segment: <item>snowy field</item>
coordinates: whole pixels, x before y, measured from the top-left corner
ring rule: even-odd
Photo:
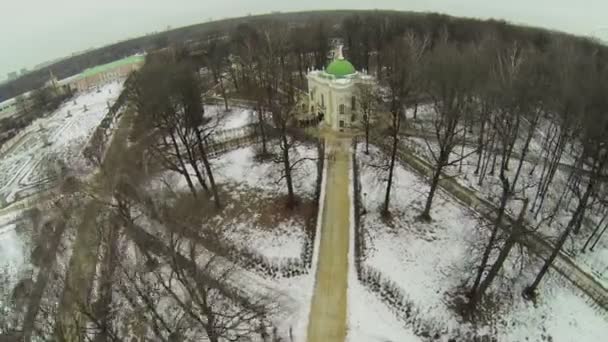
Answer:
[[[386,341],[403,342],[422,342],[422,340],[417,336],[396,317],[376,296],[369,291],[361,284],[355,278],[355,282],[350,282],[348,290],[348,327],[347,342],[382,342]]]
[[[502,280],[494,283],[490,290],[493,294],[500,294],[501,303],[499,307],[500,317],[490,318],[490,323],[475,327],[462,321],[452,308],[452,295],[472,274],[477,247],[487,241],[488,229],[479,225],[476,215],[456,202],[441,190],[437,193],[431,214],[434,220],[430,223],[421,222],[417,217],[421,212],[429,185],[417,175],[398,164],[395,168],[395,177],[391,199],[391,217],[388,221],[380,216],[379,209],[383,202],[385,184],[378,180],[385,179],[371,165],[379,165],[381,157],[378,149],[373,148],[370,156],[358,153],[363,196],[363,205],[367,212],[362,218],[362,224],[369,237],[367,242],[369,251],[364,263],[378,270],[397,283],[410,298],[422,319],[432,321],[449,330],[488,332],[500,341],[601,341],[608,332],[608,319],[605,313],[599,313],[588,304],[585,297],[552,272],[546,278],[541,285],[539,299],[536,306],[523,300],[519,294],[524,286],[528,285],[541,265],[533,257],[520,268],[520,254],[514,250],[506,264]]]
[[[530,226],[539,228],[538,232],[550,241],[555,241],[566,226],[576,205],[576,200],[568,201],[566,197],[562,202],[562,206],[559,210],[555,209],[563,193],[567,191],[567,170],[559,167],[547,195],[545,205],[538,216],[530,214],[526,218]],[[603,214],[594,209],[586,212],[588,219],[583,222],[583,229],[579,236],[572,235],[564,247],[564,251],[577,262],[579,266],[608,287],[608,238],[601,239],[593,252],[580,253],[580,249],[587,237],[596,226],[601,223]],[[463,149],[458,145],[451,156],[451,160],[460,159],[461,152],[467,157],[462,162],[462,170],[460,170],[460,163],[447,167],[445,173],[451,176],[462,185],[474,190],[482,197],[498,205],[502,191],[502,184],[498,176],[498,172],[494,175],[486,175],[481,186],[479,182],[479,176],[474,174],[478,157],[473,148],[468,146]],[[542,167],[529,161],[524,161],[515,192],[517,197],[525,197],[534,200]],[[431,141],[427,143],[421,138],[409,138],[401,142],[419,156],[429,161],[433,160],[429,150],[429,146],[437,152],[437,144]],[[514,218],[522,206],[522,201],[510,201],[506,209]],[[506,173],[509,178],[513,179],[519,162],[518,158],[512,158],[510,163],[511,167]],[[548,218],[555,214],[553,221]],[[571,204],[566,209],[566,203]]]
[[[205,106],[205,116],[211,118],[212,122],[208,125],[214,128],[215,132],[240,128],[247,125],[252,124],[257,122],[257,118],[254,111],[248,108],[233,107],[226,112],[224,106],[213,105]]]
[[[358,280],[354,254],[355,246],[355,211],[354,204],[353,187],[351,186],[349,190],[350,208],[349,256],[348,263],[349,263],[347,309],[347,342],[387,341],[414,342],[422,342],[419,337],[415,335],[410,327],[406,327],[392,311],[376,296],[372,293]],[[351,162],[349,173],[349,184],[353,185],[354,179],[354,173]]]
[[[284,180],[281,180],[282,172],[282,164],[271,161],[259,162],[255,161],[255,148],[251,146],[229,152],[214,160],[218,183],[231,184],[243,191],[253,188],[268,196],[278,196],[287,194],[287,188]],[[312,146],[302,145],[290,151],[290,158],[292,163],[300,159],[305,159],[293,171],[294,190],[298,196],[309,198],[314,197],[316,174],[316,166],[317,150]]]
[[[223,235],[238,246],[251,248],[270,259],[299,258],[302,252],[302,246],[305,238],[304,227],[306,218],[301,215],[285,215],[284,203],[279,200],[287,196],[287,188],[284,180],[281,180],[282,172],[282,164],[271,161],[260,162],[255,160],[255,147],[247,146],[219,155],[211,160],[216,183],[222,191],[224,197],[229,196],[224,201],[226,206],[223,211],[213,217],[211,222],[215,225],[222,226]],[[310,158],[298,164],[293,173],[294,192],[308,204],[314,197],[317,170],[316,165],[317,152],[315,148],[301,145],[292,154],[293,160],[300,158]],[[184,177],[169,170],[152,183],[157,191],[170,188],[174,191],[187,192],[188,188]]]
[[[27,270],[29,261],[29,255],[27,247],[24,242],[26,238],[19,236],[25,232],[17,232],[15,222],[2,226],[3,231],[0,234],[0,273],[8,277],[8,286],[11,287],[19,277],[19,274]]]
[[[219,155],[211,160],[215,178],[224,196],[225,209],[213,216],[211,222],[220,227],[224,237],[239,247],[252,249],[270,260],[278,262],[282,260],[300,258],[306,237],[304,230],[305,224],[305,215],[298,213],[284,213],[284,202],[276,201],[288,194],[284,179],[280,181],[282,164],[271,161],[260,162],[255,159],[256,147],[248,146]],[[314,272],[289,278],[267,279],[254,272],[233,266],[238,271],[239,277],[238,285],[247,291],[256,291],[262,289],[271,289],[283,309],[273,318],[285,336],[292,334],[297,341],[301,341],[302,332],[305,331],[314,282]],[[293,174],[295,194],[308,206],[314,196],[317,171],[316,166],[317,151],[315,147],[304,145],[297,148],[292,155],[294,161],[300,158],[309,158],[298,165]],[[166,172],[151,183],[157,192],[166,187],[178,192],[187,192],[188,188],[182,176],[172,172]]]
[[[101,87],[99,92],[95,91],[80,95],[65,103],[57,110],[46,117],[37,120],[27,127],[9,142],[0,157],[0,204],[7,205],[21,198],[35,194],[52,185],[53,179],[47,176],[48,165],[61,158],[70,168],[81,169],[84,163],[80,154],[90,136],[107,112],[108,102],[112,104],[122,90],[122,83],[113,83]],[[10,281],[8,285],[9,289],[28,272],[32,270],[30,255],[32,240],[31,232],[18,228],[26,225],[18,225],[21,212],[11,211],[0,215],[0,271],[6,271]]]
[[[293,336],[295,342],[305,342],[303,333],[306,329],[308,318],[308,310],[312,296],[314,281],[314,272],[290,278],[269,279],[249,270],[243,268],[222,257],[218,256],[199,246],[194,254],[197,265],[213,275],[229,288],[237,289],[239,294],[243,294],[251,300],[255,301],[264,299],[269,301],[271,309],[268,317],[277,328],[281,336]],[[143,216],[139,216],[136,220],[136,224],[157,237],[162,241],[166,241],[172,238],[166,233],[166,229],[157,223],[148,220]],[[192,255],[185,242],[181,247],[181,255]],[[127,249],[130,254],[138,254],[134,245],[130,242],[131,247]],[[138,257],[132,256],[128,260],[144,260],[142,256]],[[173,283],[177,288],[179,283],[174,278]],[[262,341],[253,337],[251,341]]]
[[[82,167],[83,160],[80,154],[90,136],[106,114],[108,109],[108,102],[111,106],[122,90],[122,83],[117,83],[106,84],[97,91],[82,94],[66,102],[57,110],[46,117],[36,120],[21,133],[5,144],[9,146],[0,156],[0,200],[3,200],[5,205],[37,192],[31,188],[39,189],[49,185],[50,180],[46,175],[49,162],[62,160],[69,166],[76,168]]]

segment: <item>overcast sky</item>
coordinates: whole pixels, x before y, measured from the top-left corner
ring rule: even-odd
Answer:
[[[505,19],[512,22],[544,27],[584,35],[590,35],[608,39],[608,24],[605,17],[608,12],[608,1],[604,0],[432,0],[209,0],[0,0],[0,76],[0,80],[6,77],[6,73],[24,67],[31,68],[37,64],[92,47],[99,47],[115,41],[164,29],[168,26],[177,27],[209,20],[275,11],[292,11],[318,9],[365,9],[374,8],[440,12],[458,16]]]

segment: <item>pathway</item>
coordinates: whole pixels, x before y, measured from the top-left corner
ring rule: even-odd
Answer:
[[[81,341],[83,332],[87,321],[81,314],[80,306],[87,303],[92,286],[98,259],[98,250],[100,243],[99,228],[96,220],[103,212],[104,201],[110,198],[118,176],[121,171],[120,167],[127,148],[127,140],[134,115],[129,111],[124,114],[120,121],[106,153],[102,167],[105,173],[100,170],[93,178],[90,183],[100,200],[92,200],[82,203],[84,209],[76,235],[65,279],[65,286],[59,304],[59,313],[54,332],[65,341]]]
[[[350,201],[348,194],[349,189],[350,139],[341,139],[329,136],[326,140],[328,153],[327,176],[318,262],[317,268],[315,290],[312,300],[307,337],[309,342],[320,342],[345,341],[347,326],[347,290],[348,268]]]

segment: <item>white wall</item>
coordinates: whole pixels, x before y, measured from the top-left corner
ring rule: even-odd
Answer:
[[[352,109],[351,105],[355,87],[355,81],[349,84],[340,84],[334,83],[330,80],[320,79],[313,75],[308,77],[309,102],[315,106],[315,112],[317,112],[321,106],[323,96],[325,101],[324,122],[327,126],[335,130],[340,130],[340,121],[344,121],[344,127],[356,126],[357,122],[351,122]],[[339,107],[342,103],[345,107],[344,114],[340,114]],[[310,91],[314,91],[314,100],[310,98]]]

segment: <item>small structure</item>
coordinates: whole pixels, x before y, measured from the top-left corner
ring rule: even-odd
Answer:
[[[309,113],[315,115],[322,121],[324,125],[335,130],[342,130],[347,128],[358,127],[361,123],[361,115],[358,104],[357,95],[357,84],[366,83],[370,83],[375,84],[375,79],[367,74],[357,72],[353,65],[342,55],[342,46],[339,46],[336,58],[329,64],[325,70],[319,71],[317,70],[309,72],[307,76],[308,84],[308,108],[306,108]]]

